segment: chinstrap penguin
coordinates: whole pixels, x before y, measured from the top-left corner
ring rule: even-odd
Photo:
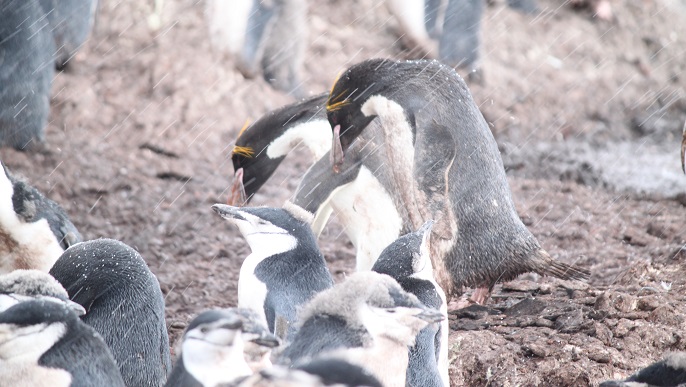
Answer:
[[[18,303],[0,313],[0,383],[9,386],[21,386],[21,385],[58,387],[63,386],[124,386],[124,383],[110,351],[100,335],[80,320],[74,312],[65,305],[45,300],[31,300]]]
[[[100,333],[112,351],[126,385],[131,386],[154,385],[163,385],[171,369],[169,342],[165,320],[164,299],[157,279],[147,266],[144,260],[135,250],[123,243],[112,239],[98,239],[77,244],[66,250],[51,269],[50,274],[62,284],[69,294],[71,300],[83,306],[87,312],[81,319]]]
[[[369,371],[385,386],[405,386],[408,361],[408,346],[414,345],[416,334],[429,324],[441,321],[445,317],[437,310],[426,307],[413,295],[404,291],[397,282],[387,275],[367,271],[353,274],[344,281],[316,296],[299,311],[298,318],[298,330],[293,339],[280,355],[277,362],[294,366],[322,357],[342,359],[362,367]]]
[[[85,310],[81,305],[70,300],[67,292],[59,282],[47,273],[36,270],[25,270],[19,269],[4,275],[0,275],[0,311],[4,310],[20,302],[35,299],[40,299],[60,303],[65,305],[77,314],[77,316],[81,316],[85,314]]]
[[[429,242],[433,221],[428,221],[419,230],[402,236],[392,243],[381,253],[372,270],[379,273],[388,275],[395,279],[405,291],[415,295],[425,306],[438,310],[447,316],[447,302],[445,294],[433,277],[433,269],[429,252]],[[407,376],[407,386],[450,386],[448,371],[448,339],[449,329],[448,320],[444,319],[439,323],[430,324],[419,332],[415,341],[415,345],[410,348]]]
[[[254,207],[239,208],[221,204],[212,205],[213,210],[223,217],[236,225],[250,246],[251,253],[242,263],[238,284],[238,306],[251,309],[258,313],[271,331],[284,340],[291,337],[295,331],[296,311],[299,306],[307,302],[316,294],[333,286],[333,281],[310,227],[311,214],[288,202],[282,208]]]
[[[47,272],[64,251],[70,246],[82,240],[81,235],[58,204],[47,198],[36,189],[25,182],[13,176],[2,162],[0,178],[0,273],[6,273],[18,269],[35,269]]]
[[[188,387],[199,386],[208,387],[231,383],[248,376],[252,375],[255,370],[250,366],[249,359],[252,355],[246,353],[248,343],[269,348],[277,347],[279,343],[278,339],[267,331],[265,326],[261,325],[249,311],[234,308],[226,310],[218,309],[204,312],[197,316],[189,325],[184,334],[180,353],[173,370],[166,384],[169,387]]]
[[[345,162],[344,153],[373,120],[379,121],[383,131],[387,160],[398,188],[392,194],[403,210],[402,215],[406,228],[417,229],[428,219],[434,220],[431,244],[431,252],[436,278],[448,295],[459,292],[463,286],[478,287],[473,297],[478,302],[485,303],[496,281],[507,281],[527,272],[552,275],[565,279],[587,279],[588,271],[556,261],[547,253],[524,225],[515,210],[499,151],[494,138],[463,80],[453,69],[434,61],[399,61],[376,59],[362,62],[347,69],[335,83],[327,103],[327,113],[334,135],[331,156],[335,172]]]

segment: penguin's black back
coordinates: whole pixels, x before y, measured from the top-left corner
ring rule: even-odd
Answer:
[[[284,318],[290,323],[287,337],[294,335],[297,307],[304,304],[319,292],[333,286],[333,280],[327,267],[326,262],[318,247],[310,226],[283,209],[263,208],[251,208],[250,212],[286,230],[298,240],[297,245],[294,249],[268,257],[255,266],[254,275],[267,286],[267,291],[264,308],[269,330],[274,333],[274,327],[277,316]]]
[[[76,245],[66,251],[57,261],[50,272],[66,289],[71,299],[84,307],[87,311],[82,320],[101,334],[111,349],[127,385],[161,385],[171,370],[169,344],[164,315],[164,300],[157,279],[150,271],[141,256],[134,250],[121,242],[109,239],[98,239]]]
[[[422,152],[432,155],[456,155],[447,179],[450,206],[456,218],[458,234],[453,247],[445,253],[444,261],[454,287],[492,286],[497,281],[511,280],[520,274],[531,271],[544,272],[536,253],[541,249],[538,242],[521,221],[515,209],[497,143],[462,78],[451,68],[436,61],[419,60],[399,62],[382,58],[363,62],[348,69],[341,78],[349,81],[336,83],[332,96],[346,88],[356,91],[347,97],[351,105],[357,104],[360,108],[369,97],[380,94],[402,106],[411,129],[415,146],[415,160],[422,157]],[[442,185],[433,179],[445,179],[445,173],[431,173],[436,166],[427,164],[425,174],[414,172],[418,187]],[[418,147],[416,141],[431,141],[431,147]],[[415,172],[423,166],[414,165]]]
[[[363,328],[357,329],[349,327],[345,320],[337,316],[325,315],[317,315],[306,320],[297,331],[291,342],[284,350],[279,360],[280,363],[296,363],[304,359],[313,358],[324,352],[341,348],[363,347],[363,339],[367,333]]]

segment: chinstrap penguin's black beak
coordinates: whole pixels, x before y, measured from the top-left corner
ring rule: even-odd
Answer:
[[[226,219],[247,220],[239,212],[239,208],[223,204],[212,204],[212,209],[221,216]]]

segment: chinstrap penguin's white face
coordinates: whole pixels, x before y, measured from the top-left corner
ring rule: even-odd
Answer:
[[[297,239],[284,228],[274,224],[270,221],[239,208],[217,204],[212,207],[218,214],[236,225],[247,241],[253,254],[266,257],[274,255],[294,249],[297,244]],[[270,210],[265,208],[266,211]]]
[[[62,323],[57,322],[49,324],[43,323],[34,325],[22,326],[11,324],[0,324],[0,360],[26,361],[32,361],[37,362],[40,357],[62,338],[66,331],[66,326]]]
[[[240,377],[252,375],[252,371],[245,360],[244,355],[244,343],[241,331],[241,321],[222,319],[215,321],[198,325],[185,334],[182,346],[182,356],[185,369],[197,380],[205,386],[212,386],[222,383],[228,383]]]

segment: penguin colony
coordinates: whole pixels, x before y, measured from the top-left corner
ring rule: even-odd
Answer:
[[[0,384],[11,386],[448,386],[448,298],[472,286],[472,301],[485,304],[495,283],[530,271],[569,279],[587,279],[588,271],[559,262],[550,257],[517,217],[498,149],[462,78],[453,69],[434,61],[366,60],[349,68],[335,81],[331,91],[276,110],[241,130],[232,153],[235,174],[228,205],[217,203],[211,209],[238,228],[251,249],[240,270],[237,308],[206,310],[190,322],[183,336],[173,367],[164,317],[164,298],[156,278],[136,250],[114,239],[84,241],[60,206],[11,173],[4,164],[0,184]],[[278,88],[299,96],[298,67],[303,48],[293,47],[286,59],[273,56],[288,21],[303,27],[304,1],[273,0],[268,2],[238,1],[237,29],[246,32],[228,46],[246,77],[260,72]],[[0,18],[0,37],[10,52],[19,52],[16,37],[32,34],[35,52],[54,52],[49,59],[34,57],[44,68],[64,67],[88,33],[95,2],[83,2],[73,25],[60,23],[72,3],[45,0],[6,5]],[[419,46],[440,40],[439,56],[449,63],[459,57],[472,68],[478,57],[478,24],[462,35],[458,7],[467,5],[468,14],[480,15],[481,2],[439,1],[388,1],[409,36]],[[313,153],[313,163],[292,198],[280,208],[245,207],[295,145],[302,142]],[[315,240],[335,212],[357,250],[356,272],[335,285]],[[40,140],[47,111],[45,101],[31,102],[24,123],[0,121],[1,144],[23,149],[34,139]],[[684,354],[673,354],[622,381],[609,381],[602,385],[654,384],[663,385],[686,383]],[[39,34],[29,28],[9,34],[17,17],[31,20],[41,14],[52,35]],[[46,71],[36,78],[36,98],[45,98],[52,72]],[[430,16],[422,27],[405,11],[418,4]],[[225,16],[226,2],[208,1],[208,16]],[[11,86],[0,93],[0,103],[15,97]],[[213,20],[209,27],[221,35],[221,21]],[[511,1],[511,6],[532,7],[532,2]]]

